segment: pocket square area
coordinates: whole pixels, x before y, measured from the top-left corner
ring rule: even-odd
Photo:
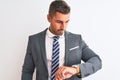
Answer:
[[[69,49],[70,51],[76,49],[80,47],[78,46],[74,47]]]

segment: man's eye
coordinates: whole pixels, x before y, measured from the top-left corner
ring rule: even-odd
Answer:
[[[69,21],[66,21],[67,24]]]
[[[65,22],[68,23],[70,21]]]
[[[57,21],[57,23],[63,23],[61,21]]]

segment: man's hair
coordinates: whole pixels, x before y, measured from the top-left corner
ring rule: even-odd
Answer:
[[[53,1],[50,5],[49,10],[49,14],[51,17],[55,15],[56,12],[59,12],[63,14],[67,14],[70,13],[70,7],[65,1],[61,0],[57,0]]]

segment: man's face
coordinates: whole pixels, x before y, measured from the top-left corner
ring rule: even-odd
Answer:
[[[57,11],[53,17],[52,15],[52,17],[48,15],[48,20],[50,24],[50,28],[49,28],[51,33],[55,34],[56,35],[62,35],[66,29],[67,26],[69,21],[70,15],[71,14],[63,14],[58,12]]]

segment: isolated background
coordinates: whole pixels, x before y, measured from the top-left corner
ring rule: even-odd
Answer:
[[[103,65],[102,69],[95,74],[92,75],[83,79],[84,80],[118,80],[120,79],[119,75],[120,71],[120,62],[119,64],[120,58],[120,7],[120,1],[118,0],[65,0],[68,2],[72,9],[71,14],[71,19],[67,30],[73,32],[73,33],[82,34],[83,38],[89,46],[92,49],[101,57]],[[27,45],[29,35],[35,34],[39,32],[44,30],[45,28],[49,27],[49,24],[46,17],[47,15],[49,5],[52,0],[0,0],[0,80],[21,80],[21,72]]]

